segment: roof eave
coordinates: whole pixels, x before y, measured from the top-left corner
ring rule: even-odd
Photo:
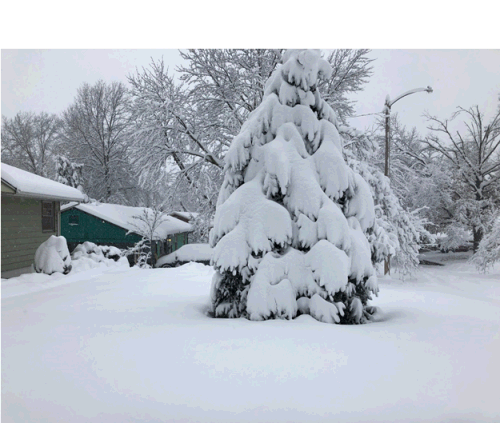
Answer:
[[[13,185],[2,178],[1,181],[1,182],[14,191],[15,195],[18,191],[18,189]]]
[[[82,198],[69,197],[65,196],[47,195],[38,193],[24,192],[17,189],[15,194],[11,194],[9,195],[20,197],[24,197],[38,199],[42,200],[65,201],[69,201],[81,203],[84,199]]]

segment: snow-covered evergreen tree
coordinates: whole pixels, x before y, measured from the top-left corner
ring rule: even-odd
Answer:
[[[319,81],[330,78],[331,68],[318,51],[291,50],[283,55],[283,65],[273,73],[267,84],[262,102],[250,115],[233,141],[225,158],[225,175],[210,236],[210,244],[214,248],[213,262],[216,272],[212,284],[211,297],[214,316],[219,317],[246,317],[252,320],[275,318],[291,319],[300,314],[309,314],[318,320],[331,323],[361,323],[367,321],[374,309],[367,304],[372,294],[378,292],[377,281],[366,231],[372,230],[375,220],[374,204],[369,185],[359,174],[348,167],[342,155],[343,143],[338,131],[336,113],[321,97],[317,89]]]
[[[82,186],[83,180],[82,176],[83,164],[77,164],[72,162],[64,156],[58,155],[56,158],[56,181],[69,186],[76,188],[82,192],[84,191]]]
[[[480,243],[477,251],[472,258],[473,261],[478,269],[485,272],[498,261],[500,261],[500,212],[494,221],[492,229],[483,238]]]

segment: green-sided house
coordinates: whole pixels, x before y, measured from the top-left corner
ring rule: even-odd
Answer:
[[[62,207],[61,216],[61,234],[67,239],[69,250],[72,251],[76,245],[88,241],[101,245],[115,246],[119,248],[129,248],[142,239],[139,228],[144,228],[145,223],[136,217],[144,215],[145,208],[102,203],[82,204],[76,204],[70,203]],[[172,216],[168,216],[157,228],[154,236],[155,240],[154,253],[157,258],[174,251],[189,242],[189,234],[193,229],[191,224]]]
[[[2,278],[14,277],[24,273],[32,273],[32,266],[37,248],[52,235],[60,236],[61,232],[60,221],[60,206],[63,201],[84,201],[84,195],[76,189],[42,177],[6,164],[1,163],[1,274]]]

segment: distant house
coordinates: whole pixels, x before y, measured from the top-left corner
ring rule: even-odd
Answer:
[[[61,234],[66,237],[71,252],[78,244],[89,241],[99,245],[106,245],[115,246],[121,249],[131,247],[142,239],[138,227],[144,227],[144,223],[133,216],[142,216],[146,208],[103,203],[85,204],[74,204],[70,203],[62,207],[61,218]],[[167,216],[155,232],[155,244],[153,248],[154,254],[158,257],[168,254],[189,243],[189,235],[193,229],[191,224],[172,216]]]
[[[1,278],[8,278],[31,272],[35,253],[38,247],[52,235],[60,236],[61,232],[60,223],[60,205],[62,201],[72,201],[77,202],[84,201],[84,195],[76,189],[42,177],[6,164],[1,163],[1,172]]]

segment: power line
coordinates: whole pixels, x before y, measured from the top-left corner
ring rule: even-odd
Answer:
[[[384,115],[384,113],[382,112],[377,112],[375,113],[371,113],[359,115],[353,116],[348,116],[349,118],[353,118],[366,116],[375,115]]]

